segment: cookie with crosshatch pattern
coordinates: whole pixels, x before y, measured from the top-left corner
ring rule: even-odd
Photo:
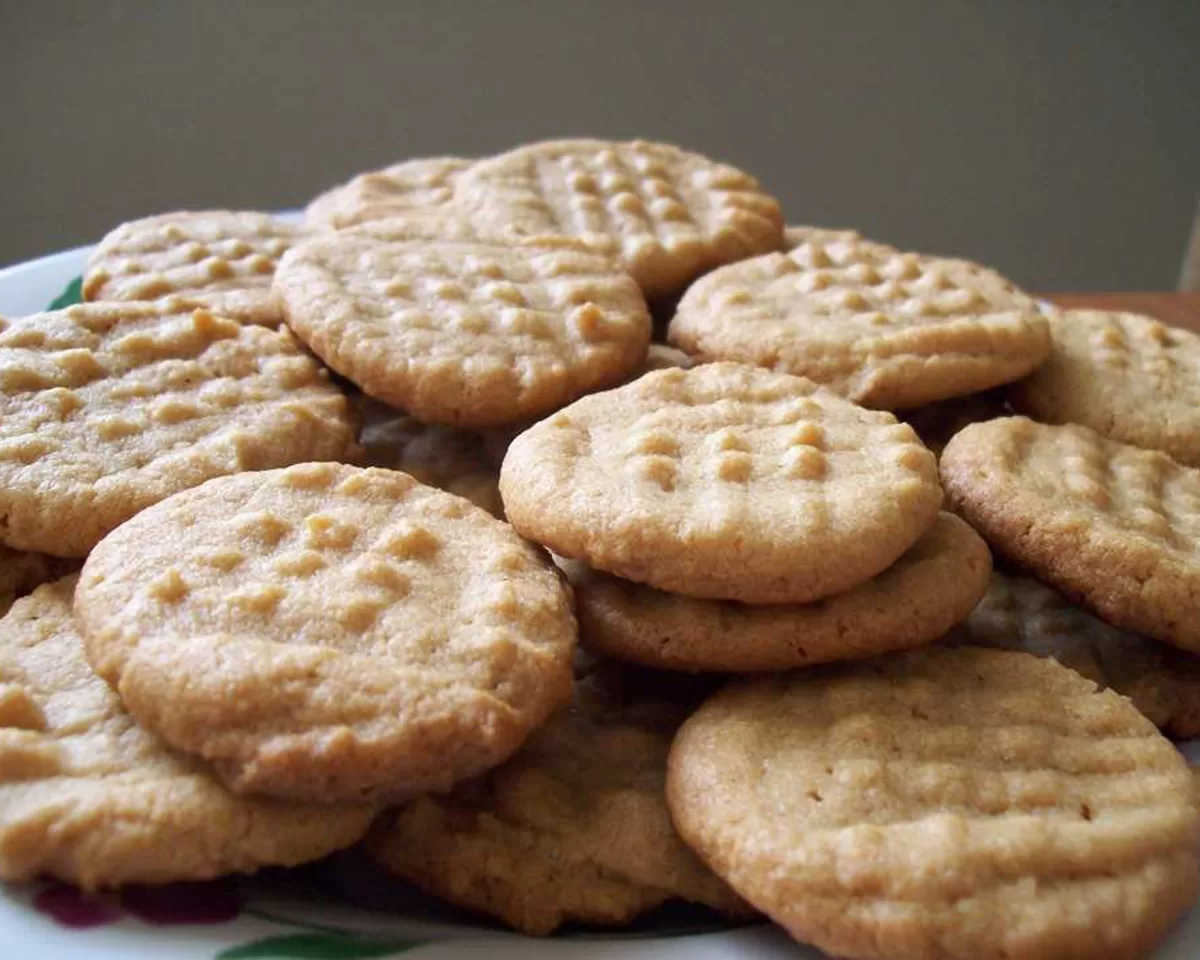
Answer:
[[[448,207],[453,197],[455,180],[473,163],[469,160],[449,157],[411,159],[376,171],[362,173],[318,196],[305,208],[304,221],[312,229],[340,229],[379,219]]]
[[[1146,634],[1195,653],[1200,651],[1200,619],[1196,615],[1196,597],[1200,596],[1200,469],[1185,467],[1161,452],[1144,450],[1105,438],[1086,427],[1043,425],[1019,416],[970,425],[953,437],[941,457],[941,474],[948,498],[956,510],[997,549],[1037,577],[1115,626]]]
[[[488,913],[523,932],[543,936],[567,921],[622,926],[643,913],[675,898],[703,904],[732,919],[748,919],[754,912],[696,858],[675,833],[665,804],[664,785],[668,748],[679,725],[712,685],[704,680],[665,675],[599,662],[582,665],[571,705],[553,715],[507,763],[445,795],[428,794],[381,818],[366,844],[373,857],[388,869],[455,904]]]
[[[633,275],[649,298],[664,297],[683,288],[691,279],[718,265],[783,247],[783,219],[778,203],[765,192],[754,178],[735,168],[670,145],[640,141],[625,142],[581,139],[534,143],[476,163],[456,181],[454,205],[483,228],[498,231],[514,230],[527,235],[566,235],[578,237],[599,253],[615,258]]]
[[[757,606],[680,596],[604,574],[574,562],[561,561],[575,591],[582,643],[592,652],[650,667],[688,671],[750,672],[793,669],[823,662],[857,659],[929,644],[967,616],[986,590],[992,561],[985,543],[964,521],[944,512],[930,530],[908,551],[882,573],[842,593],[808,604]]]
[[[1152,639],[1114,628],[1074,605],[1052,589],[1030,578],[994,572],[985,596],[967,618],[949,634],[953,643],[1012,649],[1053,658],[1099,684],[1128,697],[1139,710],[1168,735],[1182,739],[1200,736],[1200,659]]]
[[[494,426],[529,419],[550,412],[580,395],[619,382],[643,362],[649,341],[650,321],[644,298],[633,280],[610,261],[591,253],[576,241],[516,241],[510,245],[439,242],[388,242],[348,232],[312,239],[284,256],[274,282],[289,325],[324,361],[369,394],[426,422],[468,427]]]
[[[941,498],[935,459],[910,429],[885,413],[865,410],[804,379],[735,364],[721,363],[651,372],[620,388],[580,399],[516,437],[504,458],[500,484],[507,517],[518,531],[561,555],[624,578],[685,595],[757,603],[803,603],[844,591],[883,571],[916,542],[937,520]]]
[[[271,279],[280,257],[299,238],[297,227],[260,212],[218,211],[178,211],[124,223],[105,236],[88,258],[81,290],[84,301],[149,301],[173,295],[185,296],[216,313],[250,322],[277,325],[282,318],[271,294]]]
[[[365,833],[376,811],[368,805],[314,805],[232,796],[202,762],[173,752],[153,735],[139,728],[114,691],[88,667],[71,605],[76,576],[39,587],[0,620],[0,879],[27,882],[46,875],[90,889],[133,883],[162,883],[206,879],[234,872],[251,872],[265,865],[292,865],[319,858],[351,844]]]
[[[936,647],[854,663],[734,682],[713,697],[686,721],[670,749],[667,800],[680,834],[723,879],[797,938],[834,956],[871,960],[947,960],[1145,957],[1196,898],[1198,821],[1192,776],[1183,757],[1126,699],[1049,660],[1009,651]]]
[[[151,503],[215,476],[306,461],[342,459],[353,440],[353,423],[345,398],[288,331],[221,318],[187,300],[170,298],[152,303],[90,303],[0,323],[0,517],[0,541],[15,549],[82,557],[106,533]]]
[[[1077,423],[1119,441],[1166,452],[1181,463],[1200,467],[1200,336],[1188,330],[1170,327],[1152,318],[1132,313],[1069,309],[1050,321],[1054,346],[1046,362],[1026,378],[1010,386],[1009,400],[1018,411],[1048,423]]]
[[[692,285],[682,299],[668,330],[668,342],[700,358],[734,360],[811,378],[870,408],[905,409],[943,399],[973,393],[1023,377],[1045,360],[1050,348],[1050,335],[1041,305],[998,274],[974,263],[903,252],[838,231],[818,231],[787,253],[772,253],[717,269]]]
[[[404,473],[331,464],[308,464],[223,478],[171,498],[137,515],[95,547],[82,572],[75,602],[90,664],[115,687],[136,719],[177,749],[204,757],[235,791],[326,801],[365,799],[397,801],[427,790],[443,790],[506,759],[542,721],[571,696],[571,657],[577,633],[568,590],[543,554],[507,526],[465,500],[422,485]]]

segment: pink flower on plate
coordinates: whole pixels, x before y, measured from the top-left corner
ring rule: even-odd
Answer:
[[[34,898],[33,905],[36,910],[49,916],[61,926],[76,929],[84,929],[103,925],[114,922],[120,917],[122,912],[118,902],[110,896],[84,894],[74,887],[55,882],[40,890]]]
[[[201,883],[182,883],[156,887],[146,886],[131,886],[111,893],[88,894],[66,884],[51,882],[34,896],[33,906],[63,927],[81,929],[113,923],[127,914],[151,925],[218,924],[232,921],[240,913],[241,903],[236,884],[228,879]]]

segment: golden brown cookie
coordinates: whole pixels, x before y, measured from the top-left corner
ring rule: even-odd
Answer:
[[[75,604],[92,666],[118,689],[130,713],[174,747],[207,758],[233,790],[330,801],[363,798],[399,801],[422,791],[445,789],[506,759],[541,722],[571,695],[570,659],[577,633],[568,591],[544,556],[505,525],[466,501],[419,484],[404,473],[331,464],[306,465],[219,479],[145,510],[96,546],[82,572]]]
[[[439,209],[450,205],[456,180],[473,162],[460,158],[440,157],[408,160],[380,170],[360,174],[318,196],[306,208],[304,218],[306,226],[312,229],[340,229],[393,216]]]
[[[498,231],[513,229],[528,235],[566,235],[580,238],[598,252],[621,261],[650,298],[669,295],[712,267],[783,247],[782,216],[777,202],[765,193],[752,177],[734,168],[669,145],[640,141],[562,140],[530,144],[473,165],[457,180],[454,204],[483,229]]]
[[[509,437],[498,430],[475,432],[448,427],[427,425],[362,395],[359,405],[363,421],[358,443],[362,451],[361,465],[404,471],[422,483],[465,498],[497,517],[503,518],[503,508],[498,485],[500,465]]]
[[[728,601],[703,600],[666,593],[569,563],[566,568],[575,591],[582,643],[596,653],[652,667],[690,671],[752,672],[789,669],[823,662],[855,659],[928,644],[966,617],[987,589],[991,555],[981,538],[958,518],[944,512],[928,533],[888,569],[857,587],[808,605],[748,606]]]
[[[986,594],[967,619],[950,632],[954,643],[1019,650],[1055,660],[1128,698],[1145,715],[1169,736],[1184,739],[1200,736],[1200,659],[1141,635],[1118,630],[1068,602],[1054,590],[1029,578],[994,572]]]
[[[270,293],[271,281],[278,260],[300,235],[296,227],[263,213],[224,211],[186,212],[164,214],[124,223],[104,237],[88,259],[81,290],[85,301],[134,301],[157,300],[170,295],[180,294],[219,314],[250,322],[277,325],[282,317]]]
[[[1145,634],[1194,652],[1200,652],[1200,619],[1196,615],[1196,598],[1200,596],[1200,470],[1181,466],[1164,454],[1111,441],[1082,426],[1047,426],[1016,416],[968,426],[950,441],[941,459],[942,479],[953,507],[997,549],[1042,580],[1118,627]]]
[[[107,532],[151,503],[215,476],[309,460],[342,459],[354,437],[347,402],[289,332],[218,317],[183,300],[172,298],[152,304],[94,303],[7,321],[0,329],[0,541],[15,549],[81,557]]]
[[[18,603],[0,622],[0,880],[26,882],[45,874],[86,888],[205,879],[232,872],[251,872],[264,865],[290,865],[316,859],[355,842],[367,829],[375,811],[367,806],[306,805],[237,797],[229,793],[202,763],[175,753],[137,725],[113,691],[88,667],[70,605],[76,577],[69,577],[41,587]]]
[[[721,268],[698,280],[683,297],[668,330],[668,342],[699,358],[735,360],[808,377],[870,408],[904,409],[989,388],[1023,377],[1043,361],[1051,348],[1048,327],[1039,304],[999,275],[973,263],[901,252],[883,245],[822,231],[787,253],[773,253]]]
[[[1046,362],[1028,377],[1012,385],[1009,395],[1015,409],[1045,423],[1078,423],[1117,440],[1140,447],[1165,451],[1181,463],[1200,467],[1200,334],[1167,326],[1152,318],[1131,313],[1076,310],[1064,312],[1050,323],[1054,346]]]
[[[508,763],[446,795],[426,795],[380,820],[367,845],[373,856],[387,868],[450,902],[492,915],[526,934],[545,935],[567,921],[617,926],[676,897],[705,905],[733,918],[747,918],[753,911],[697,860],[674,832],[664,800],[663,785],[670,739],[697,698],[688,685],[677,679],[603,667],[578,680],[574,705],[554,715]]]
[[[504,246],[432,242],[417,243],[385,242],[359,234],[340,233],[314,239],[288,253],[276,274],[275,287],[290,326],[322,359],[369,394],[426,422],[466,427],[484,427],[516,422],[550,412],[581,394],[619,382],[643,361],[649,339],[649,314],[637,285],[616,266],[572,241]]]
[[[804,603],[847,590],[881,572],[917,541],[937,519],[941,496],[933,455],[920,444],[912,430],[889,415],[863,409],[803,379],[733,364],[710,364],[690,370],[672,369],[653,372],[615,390],[583,398],[515,438],[502,465],[501,490],[508,518],[518,531],[565,557],[584,560],[594,568],[677,594],[750,603]]]
[[[1197,892],[1198,815],[1186,761],[1128,701],[1054,662],[1021,653],[967,648],[932,648],[835,668],[823,668],[739,682],[713,697],[684,724],[670,751],[667,800],[679,833],[734,889],[796,937],[833,955],[860,960],[1048,960],[1143,957],[1193,903]]]

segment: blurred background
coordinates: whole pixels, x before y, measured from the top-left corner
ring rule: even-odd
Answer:
[[[95,240],[122,219],[178,208],[290,208],[350,174],[411,156],[488,154],[531,139],[570,135],[650,138],[676,142],[749,169],[780,198],[791,222],[852,226],[892,243],[985,260],[1034,290],[1169,290],[1176,285],[1200,190],[1200,2],[946,2],[739,0],[345,0],[187,0],[0,0],[0,265]]]

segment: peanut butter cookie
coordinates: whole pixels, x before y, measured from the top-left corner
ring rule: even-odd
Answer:
[[[679,679],[601,667],[578,680],[573,706],[556,713],[508,763],[446,795],[427,795],[382,818],[367,844],[373,855],[387,868],[451,902],[495,916],[524,933],[544,936],[568,920],[604,925],[621,925],[671,899],[679,898],[706,905],[732,918],[747,918],[753,912],[681,842],[671,823],[663,795],[667,753],[673,734],[696,701],[694,686]]]
[[[289,325],[324,361],[369,394],[426,422],[465,427],[485,427],[517,422],[548,413],[584,393],[620,382],[644,360],[650,334],[650,316],[637,285],[614,264],[571,241],[504,246],[445,242],[386,242],[361,234],[341,233],[311,240],[290,252],[281,264],[274,283]]]
[[[811,378],[868,407],[897,410],[972,393],[1026,376],[1048,356],[1051,338],[1040,305],[996,273],[973,263],[909,253],[834,232],[818,231],[787,253],[773,253],[721,268],[698,280],[683,297],[668,330],[668,342],[699,358],[735,360]]]
[[[388,217],[448,207],[453,197],[454,183],[473,161],[457,158],[440,157],[411,159],[380,170],[360,174],[318,196],[306,207],[304,221],[310,229],[340,229]]]
[[[507,516],[519,532],[559,553],[620,577],[689,596],[755,603],[805,603],[846,590],[880,573],[916,542],[937,519],[941,497],[934,457],[907,427],[888,414],[867,411],[803,379],[733,364],[710,364],[691,369],[653,371],[618,389],[582,398],[515,438],[504,460],[500,483]]]
[[[363,421],[358,443],[362,451],[361,465],[404,471],[422,483],[465,498],[497,517],[503,518],[503,507],[498,486],[500,463],[510,438],[498,430],[478,432],[425,424],[362,395],[359,406]]]
[[[1200,596],[1200,470],[1182,466],[1163,453],[1144,450],[1109,440],[1084,427],[1043,425],[1017,416],[968,426],[950,441],[941,460],[942,479],[953,507],[997,549],[1042,580],[1114,625],[1200,653],[1200,619],[1196,615],[1196,598]]]
[[[95,303],[9,320],[0,325],[0,541],[15,549],[81,558],[106,533],[148,505],[215,476],[306,461],[344,458],[353,439],[353,424],[345,399],[290,333],[217,316],[189,301],[171,298],[154,303]]]
[[[1152,318],[1130,313],[1078,310],[1064,312],[1050,323],[1054,346],[1046,362],[1026,378],[1012,385],[1009,395],[1014,408],[1048,424],[1074,423],[1084,425],[1116,440],[1144,448],[1162,450],[1181,463],[1200,467],[1200,335],[1184,329],[1169,327]]]
[[[300,235],[296,227],[270,216],[256,212],[204,211],[168,213],[128,222],[107,234],[89,257],[85,270],[82,291],[84,301],[154,301],[170,295],[182,295],[219,314],[250,322],[278,326],[282,316],[270,293],[271,281],[278,260]]]
[[[568,590],[544,556],[505,525],[465,500],[421,485],[404,473],[331,464],[307,464],[215,480],[140,513],[96,546],[82,572],[75,602],[91,665],[116,688],[136,719],[178,749],[205,757],[235,791],[328,801],[367,799],[398,801],[427,790],[443,790],[506,759],[541,722],[569,698],[576,629]]]
[[[566,235],[580,238],[600,254],[617,259],[636,279],[648,298],[666,297],[712,267],[783,247],[783,219],[777,202],[765,193],[754,178],[734,168],[670,145],[640,141],[622,142],[583,139],[534,143],[476,163],[457,180],[454,204],[482,228],[497,231],[513,229],[527,235]]]
[[[1024,651],[1039,656],[1050,657],[1126,697],[1159,728],[1172,737],[1186,739],[1200,736],[1200,659],[1152,639],[1116,629],[1075,606],[1051,588],[1029,578],[994,572],[986,594],[969,616],[951,632],[952,642]]]
[[[823,668],[739,682],[716,694],[684,724],[669,754],[667,800],[680,835],[739,893],[801,940],[835,956],[865,960],[1062,960],[1066,958],[1143,957],[1194,902],[1197,892],[1198,814],[1187,762],[1128,701],[1052,661],[1007,651],[936,647],[835,668]]]
[[[690,671],[752,672],[789,669],[824,662],[862,658],[930,643],[968,615],[987,588],[991,562],[986,544],[962,520],[944,512],[927,534],[883,573],[843,593],[805,605],[749,606],[728,601],[703,600],[667,593],[594,571],[576,562],[565,566],[575,590],[582,642],[594,652],[652,667]]]
[[[0,620],[0,879],[27,882],[45,874],[86,888],[205,879],[232,872],[250,872],[267,865],[292,865],[316,859],[354,842],[366,832],[375,812],[370,806],[295,804],[271,800],[241,798],[229,793],[202,762],[176,753],[136,724],[116,695],[88,666],[71,608],[74,576],[38,588]]]

